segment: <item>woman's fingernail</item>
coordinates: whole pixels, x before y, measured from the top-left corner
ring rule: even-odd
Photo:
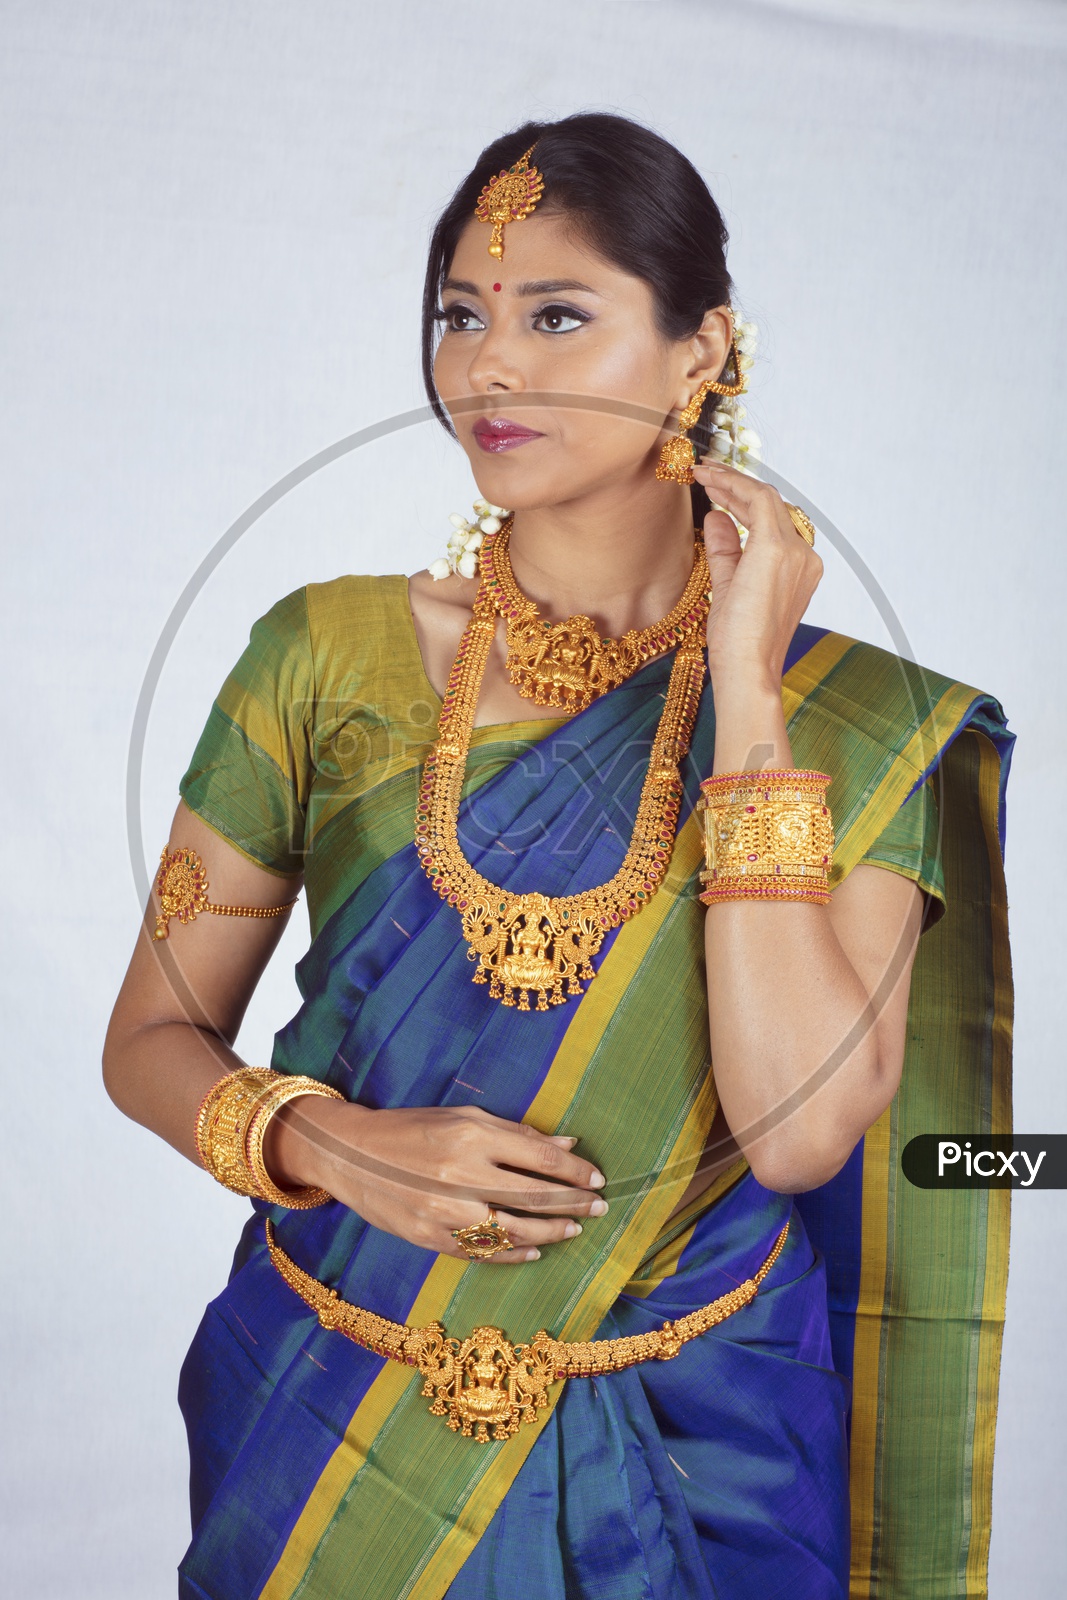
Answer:
[[[568,1238],[575,1237],[583,1232],[581,1225],[573,1221],[566,1223],[564,1232],[564,1236]]]
[[[551,1136],[550,1142],[554,1142],[560,1144],[565,1145],[572,1149],[578,1141],[576,1136]]]
[[[596,1188],[600,1188],[604,1186],[606,1181],[604,1175],[597,1171],[594,1171],[589,1180],[589,1187]]]
[[[540,1259],[540,1251],[535,1248],[527,1251],[525,1257],[525,1261],[534,1261]]]
[[[590,1214],[594,1216],[599,1216],[605,1214],[609,1208],[608,1202],[598,1198],[592,1204],[590,1208]]]

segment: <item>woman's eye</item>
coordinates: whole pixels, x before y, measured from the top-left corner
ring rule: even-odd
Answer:
[[[448,307],[437,313],[437,318],[444,326],[447,331],[460,332],[481,330],[484,325],[477,313],[471,308],[461,304],[457,304]]]
[[[569,333],[587,321],[587,317],[577,312],[572,308],[560,305],[552,305],[544,308],[535,315],[533,326],[537,329],[551,333]]]

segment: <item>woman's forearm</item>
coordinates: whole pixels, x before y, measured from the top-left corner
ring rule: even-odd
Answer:
[[[171,1020],[144,1024],[125,1033],[113,1028],[105,1047],[104,1078],[110,1098],[128,1116],[156,1133],[195,1164],[201,1165],[195,1134],[198,1110],[205,1095],[226,1074],[247,1065],[219,1035],[192,1023]],[[263,1146],[266,1170],[281,1188],[325,1187],[324,1133],[336,1118],[336,1102],[303,1095],[280,1109],[271,1119]]]
[[[717,1088],[732,1129],[758,1177],[770,1187],[791,1191],[814,1187],[836,1173],[870,1122],[879,1114],[886,1080],[869,994],[837,939],[827,907],[801,902],[750,900],[712,904],[705,917],[711,1047]],[[714,674],[716,716],[715,773],[793,766],[779,686],[760,682],[757,672],[729,662]],[[833,1059],[837,1067],[817,1094],[806,1090],[818,1070]]]
[[[128,1028],[112,1023],[104,1049],[104,1083],[111,1100],[129,1117],[160,1136],[191,1161],[201,1164],[194,1133],[198,1108],[211,1086],[226,1074],[246,1064],[218,1034],[186,1021],[162,1020]]]

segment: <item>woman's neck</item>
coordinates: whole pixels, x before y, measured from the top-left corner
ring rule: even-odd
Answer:
[[[651,494],[641,494],[622,505],[616,495],[600,504],[589,495],[576,502],[515,512],[510,542],[511,565],[520,588],[552,622],[579,613],[588,614],[604,637],[618,638],[629,629],[647,627],[666,614],[680,597],[693,567],[693,527],[689,491],[653,481]]]

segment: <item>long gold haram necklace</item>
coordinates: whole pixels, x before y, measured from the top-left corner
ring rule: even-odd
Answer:
[[[491,997],[529,1011],[529,995],[536,994],[537,1011],[583,993],[582,982],[596,976],[591,962],[609,931],[639,912],[659,888],[671,858],[682,790],[679,766],[687,753],[705,673],[702,642],[710,581],[702,544],[698,540],[694,565],[695,597],[679,633],[678,646],[627,853],[617,873],[608,882],[578,894],[554,899],[539,893],[516,894],[489,881],[465,860],[458,837],[459,807],[479,691],[504,597],[492,575],[495,535],[484,542],[481,583],[447,685],[435,742],[426,764],[417,807],[415,842],[420,860],[436,891],[459,912],[470,961],[478,962],[472,981],[488,985]]]

